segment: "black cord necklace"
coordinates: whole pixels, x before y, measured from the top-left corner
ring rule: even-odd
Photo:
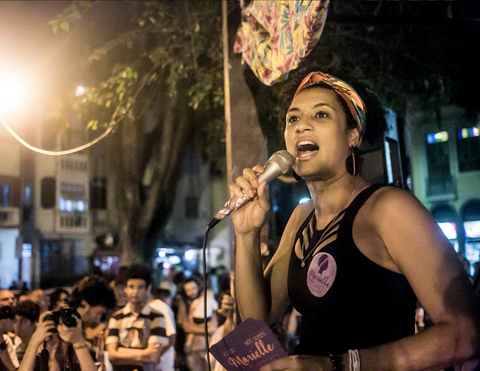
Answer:
[[[360,187],[364,183],[363,179],[356,188],[352,192],[348,198],[344,206],[340,212],[330,221],[323,231],[318,241],[312,249],[308,253],[305,257],[306,252],[305,245],[302,240],[301,246],[302,258],[300,259],[302,268],[306,266],[306,261],[310,256],[321,244],[326,238],[331,230],[335,227],[335,223],[340,216],[346,211],[346,207],[349,201],[354,194]]]

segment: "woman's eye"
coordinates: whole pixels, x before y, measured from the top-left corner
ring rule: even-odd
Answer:
[[[324,111],[320,111],[316,113],[315,116],[317,118],[324,118],[328,117],[328,114]]]
[[[292,124],[298,121],[298,116],[291,116],[287,118],[287,122],[288,124]]]

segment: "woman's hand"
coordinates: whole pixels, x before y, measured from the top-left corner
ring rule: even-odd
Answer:
[[[257,173],[263,173],[264,170],[262,166],[255,166],[253,169],[247,168],[243,170],[243,176],[236,179],[236,184],[230,186],[231,196],[236,196],[240,198],[246,195],[253,200],[242,206],[239,210],[232,212],[232,219],[236,233],[245,234],[253,231],[262,227],[265,222],[270,207],[267,196],[266,189],[266,183],[258,184]]]
[[[262,367],[260,371],[278,371],[282,370],[297,371],[303,371],[307,370],[312,371],[328,371],[332,370],[332,364],[329,358],[325,357],[302,355],[296,355],[279,359],[278,359]]]

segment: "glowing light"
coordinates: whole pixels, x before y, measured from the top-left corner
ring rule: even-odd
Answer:
[[[167,254],[163,251],[161,251],[158,253],[159,257],[165,257],[166,255]]]
[[[85,92],[85,90],[82,86],[78,86],[80,87],[77,87],[76,92],[76,96],[80,96],[84,94],[83,93]]]
[[[180,257],[176,255],[173,255],[168,258],[168,262],[172,265],[176,265],[181,263],[181,261]]]
[[[309,198],[303,198],[301,199],[300,199],[299,203],[304,203],[309,201],[311,199]]]
[[[83,212],[85,209],[85,203],[83,201],[79,200],[78,202],[77,200],[77,204],[76,207],[78,211]]]
[[[197,253],[197,251],[192,249],[191,250],[187,250],[185,253],[185,259],[188,261],[194,261],[196,257]]]
[[[21,104],[25,94],[25,89],[23,83],[19,80],[13,77],[4,75],[0,75],[0,110],[5,112],[17,109]]]
[[[427,142],[430,144],[441,142],[445,142],[448,141],[448,132],[444,131],[440,132],[439,132],[432,134],[427,134]]]
[[[66,209],[65,200],[60,195],[59,200],[59,210],[61,211],[65,211]]]
[[[442,223],[438,223],[438,224],[447,238],[450,240],[456,239],[457,238],[457,234],[456,230],[455,225],[454,223],[444,222]]]
[[[478,221],[468,221],[464,222],[465,236],[469,238],[479,238],[480,236],[480,221],[476,220]]]
[[[66,200],[65,203],[65,209],[67,212],[71,212],[73,209],[73,204],[71,200]]]
[[[463,139],[467,138],[478,137],[480,136],[479,129],[480,128],[475,127],[472,127],[468,128],[464,128],[458,131],[458,134],[459,138]]]

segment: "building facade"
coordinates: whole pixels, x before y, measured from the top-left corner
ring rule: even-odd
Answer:
[[[414,193],[437,220],[443,230],[461,257],[465,256],[471,265],[470,270],[473,275],[473,264],[479,260],[480,248],[480,142],[478,122],[468,118],[464,110],[457,106],[444,106],[433,112],[413,112],[406,117],[406,132],[408,152],[411,157],[412,171],[412,185]]]

